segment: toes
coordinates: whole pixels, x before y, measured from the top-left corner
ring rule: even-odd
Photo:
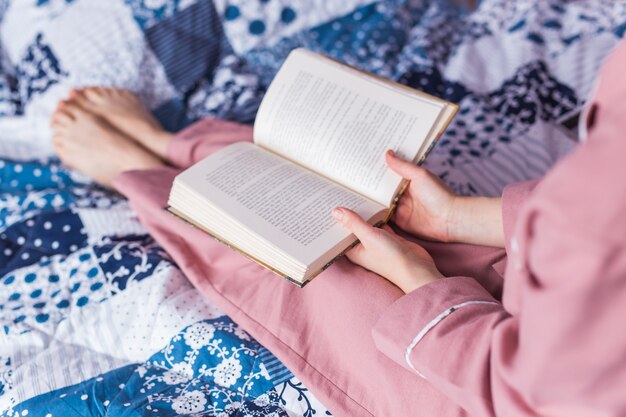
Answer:
[[[84,109],[90,110],[94,110],[95,108],[93,101],[91,101],[83,91],[77,91],[73,97],[73,101],[77,103],[78,105]]]
[[[74,88],[69,90],[68,98],[69,100],[73,100],[77,98],[77,96],[81,94],[82,90],[78,88]]]
[[[61,162],[67,167],[71,169],[75,169],[74,160],[76,156],[76,150],[71,141],[68,135],[62,132],[55,132],[52,139],[52,143],[56,153]]]
[[[70,125],[73,121],[72,117],[68,114],[62,111],[58,111],[53,114],[53,115],[51,119],[51,125],[53,128],[56,127],[66,127]]]
[[[52,143],[57,155],[62,162],[67,165],[68,161],[67,154],[68,154],[67,145],[67,141],[64,135],[60,134],[55,134],[52,139]]]
[[[125,90],[117,88],[102,88],[102,100],[110,104],[118,103],[120,100],[124,98],[124,92]]]
[[[56,107],[54,111],[54,113],[57,113],[62,111],[64,104],[67,100],[62,100],[58,102]]]
[[[90,87],[81,90],[71,97],[79,100],[81,97],[92,105],[94,104],[98,105],[109,104],[121,101],[139,101],[139,99],[133,91],[121,88],[97,87]]]
[[[120,93],[121,97],[130,102],[140,102],[140,100],[136,93],[132,91],[125,89],[124,90],[120,90]]]
[[[75,120],[90,118],[94,116],[90,109],[83,106],[77,101],[70,101],[65,107],[66,113],[70,114],[73,118]]]
[[[65,100],[60,103],[59,113],[65,114],[73,120],[76,120],[77,116],[80,114],[81,110],[80,106],[76,102],[72,100]]]
[[[118,88],[102,88],[102,93],[101,93],[104,97],[111,98],[112,98],[118,95],[122,90]]]
[[[87,88],[82,91],[84,97],[88,100],[93,103],[98,103],[102,101],[103,97],[103,89],[99,87],[89,87],[91,88]]]
[[[64,135],[56,133],[53,136],[52,141],[53,145],[55,148],[56,149],[63,148],[66,142],[64,138]]]
[[[59,136],[66,136],[68,132],[68,126],[53,122],[51,126],[52,133],[54,137]]]
[[[75,105],[71,104],[73,102],[66,100],[64,100],[59,102],[53,114],[51,122],[55,120],[60,118],[66,121],[71,121],[75,120],[74,109],[75,111]]]
[[[51,122],[50,126],[54,134],[60,133],[60,132],[65,130],[66,126],[58,121],[53,119]]]
[[[52,119],[51,128],[53,136],[53,144],[55,148],[63,147],[67,144],[67,140],[68,134],[70,130],[70,125],[73,121],[69,120],[69,122],[65,119],[67,116],[58,116]]]

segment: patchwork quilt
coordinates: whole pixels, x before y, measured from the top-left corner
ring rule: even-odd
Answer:
[[[626,33],[626,3],[607,0],[585,1],[545,0],[483,0],[475,12],[442,0],[341,1],[296,0],[0,0],[0,416],[134,415],[249,416],[323,416],[332,414],[314,397],[315,387],[306,387],[268,351],[194,289],[173,262],[142,227],[124,199],[61,165],[51,148],[49,118],[56,105],[72,87],[97,85],[126,88],[137,93],[167,129],[175,132],[203,117],[219,117],[251,124],[265,91],[290,49],[303,46],[460,104],[460,112],[429,158],[426,166],[462,194],[498,195],[507,183],[541,176],[576,144],[562,132],[563,119],[580,111],[594,86],[594,79],[604,58]]]

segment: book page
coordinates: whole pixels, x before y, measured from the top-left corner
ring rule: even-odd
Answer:
[[[313,53],[303,50],[295,50],[290,55],[274,80],[260,108],[255,125],[254,137],[256,143],[321,174],[384,205],[389,206],[401,181],[400,177],[387,168],[384,155],[387,149],[393,149],[402,159],[415,160],[446,105],[438,101],[431,101],[385,84],[377,79]]]
[[[231,145],[207,158],[181,174],[177,179],[184,187],[210,203],[220,211],[276,249],[303,264],[310,265],[340,242],[351,235],[335,221],[331,213],[334,207],[343,206],[354,210],[367,219],[387,210],[383,206],[258,146],[245,142]],[[219,230],[227,224],[221,219],[215,219],[214,231],[239,245],[246,242],[234,242],[236,237],[228,236],[229,230]]]

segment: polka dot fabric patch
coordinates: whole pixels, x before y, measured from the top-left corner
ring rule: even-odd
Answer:
[[[68,314],[69,310],[83,307],[91,303],[98,303],[110,296],[111,292],[95,255],[91,249],[87,248],[73,252],[68,256],[56,255],[27,267],[11,272],[0,279],[0,300],[5,300],[0,306],[0,310],[5,311],[0,321],[9,329],[9,333],[30,331],[34,329],[52,329]]]
[[[243,53],[255,47],[272,45],[282,38],[296,33],[352,11],[358,7],[372,2],[363,0],[350,0],[339,2],[331,2],[319,0],[314,0],[305,2],[290,0],[257,0],[253,1],[239,0],[215,1],[215,3],[223,18],[223,24],[230,43],[237,53]]]
[[[35,262],[48,260],[50,256],[61,254],[68,254],[83,246],[86,238],[80,219],[71,210],[63,210],[58,212],[44,213],[36,215],[10,227],[0,234],[0,258],[4,262],[0,262],[0,275],[23,266],[30,265]]]

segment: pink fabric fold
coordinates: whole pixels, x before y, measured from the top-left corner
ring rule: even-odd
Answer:
[[[507,252],[511,252],[511,237],[513,236],[513,232],[519,213],[523,206],[525,201],[527,201],[540,180],[532,180],[523,182],[508,185],[503,192],[502,208],[503,212],[503,222],[504,232],[506,237],[505,242]]]
[[[388,308],[373,330],[373,336],[378,349],[401,366],[416,372],[426,379],[428,378],[428,363],[424,368],[411,361],[412,350],[430,330],[430,326],[434,326],[444,319],[447,314],[454,314],[461,315],[459,306],[493,304],[500,308],[500,303],[479,284],[475,279],[467,277],[453,277],[443,279],[421,287],[401,298]],[[398,331],[398,324],[402,324],[402,331]],[[456,362],[459,358],[455,357],[451,361]],[[414,347],[410,346],[415,343]]]
[[[174,166],[182,169],[186,169],[203,158],[230,144],[243,141],[252,142],[253,138],[253,128],[249,126],[212,118],[208,118],[195,123],[178,134],[174,140],[170,141],[167,152],[168,161]]]

